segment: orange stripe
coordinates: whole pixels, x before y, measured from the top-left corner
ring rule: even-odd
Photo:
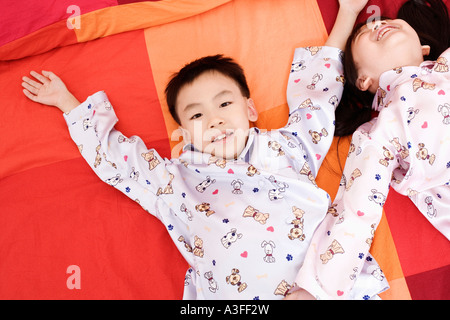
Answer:
[[[147,28],[172,22],[205,12],[232,0],[164,0],[166,1],[146,2],[140,2],[117,6],[109,7],[88,13],[80,16],[80,28],[75,30],[79,42],[83,42],[107,36],[132,30]]]
[[[245,70],[252,97],[260,113],[286,104],[286,90],[291,61],[295,46],[320,45],[326,41],[327,35],[320,11],[315,1],[305,0],[301,1],[295,0],[276,1],[262,0],[235,0],[208,12],[173,23],[146,29],[145,34],[148,52],[154,73],[157,90],[164,114],[169,138],[178,127],[172,119],[165,102],[164,90],[169,77],[187,63],[203,56],[221,53],[234,58]],[[269,127],[274,123],[279,123],[280,119],[273,119],[269,121],[258,121],[257,126],[261,128]],[[172,141],[172,148],[181,146],[178,141]]]

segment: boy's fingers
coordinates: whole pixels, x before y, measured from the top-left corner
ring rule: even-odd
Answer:
[[[49,80],[47,77],[46,77],[34,71],[31,71],[30,74],[42,83],[44,84],[50,81]]]
[[[26,83],[28,83],[28,84],[37,88],[41,87],[42,85],[42,84],[35,81],[25,76],[21,79]]]
[[[56,79],[54,78],[58,78],[53,72],[49,71],[44,71],[43,69],[42,74],[47,77],[51,80]]]
[[[23,89],[23,93],[24,93],[26,97],[33,101],[36,101],[36,96],[30,93],[27,89]]]
[[[22,86],[26,89],[27,89],[28,92],[30,92],[35,95],[40,91],[35,87],[26,82],[22,82]]]

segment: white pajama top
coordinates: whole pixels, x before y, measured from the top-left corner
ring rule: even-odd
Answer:
[[[450,75],[448,62],[450,58],[450,49],[447,49],[436,62],[427,61],[418,66],[408,66],[388,71],[382,74],[372,109],[380,112],[378,117],[360,127],[354,134],[340,187],[333,206],[334,215],[328,215],[312,241],[318,252],[309,251],[306,261],[311,264],[303,268],[304,275],[315,272],[318,280],[310,279],[310,283],[306,285],[312,292],[320,291],[318,281],[330,284],[334,273],[350,275],[333,282],[333,287],[328,286],[329,293],[338,292],[342,298],[346,297],[353,285],[354,280],[363,267],[366,260],[371,258],[368,254],[374,233],[382,215],[382,210],[390,188],[410,198],[424,216],[443,234],[450,240]]]
[[[284,128],[268,132],[252,127],[245,148],[235,161],[226,161],[197,151],[189,144],[179,158],[163,159],[156,150],[148,148],[138,136],[127,137],[114,128],[118,120],[104,91],[94,94],[65,117],[72,138],[87,162],[102,180],[121,191],[161,221],[177,247],[190,266],[185,277],[184,299],[282,299],[297,280],[296,275],[301,268],[314,232],[326,215],[330,204],[328,193],[316,186],[315,177],[332,141],[334,130],[334,111],[343,91],[341,53],[338,49],[325,47],[296,48],[287,91],[290,113],[289,122]],[[355,291],[354,298],[372,297],[381,291],[375,285]],[[326,294],[317,298],[330,298]]]

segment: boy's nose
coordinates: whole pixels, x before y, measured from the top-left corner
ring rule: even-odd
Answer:
[[[217,118],[215,118],[211,120],[210,121],[208,125],[208,126],[210,129],[214,128],[218,128],[216,127],[223,125],[225,123],[223,119]]]

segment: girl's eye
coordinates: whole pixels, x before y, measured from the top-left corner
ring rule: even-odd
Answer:
[[[225,102],[220,105],[221,109],[223,107],[225,107],[231,104],[231,102]]]
[[[194,115],[189,119],[192,120],[193,120],[198,118],[202,116],[202,114],[200,113],[198,113]]]

